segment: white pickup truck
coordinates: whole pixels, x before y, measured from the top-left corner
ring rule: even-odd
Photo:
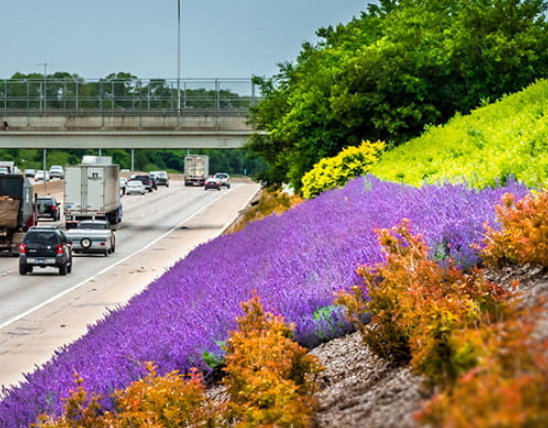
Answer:
[[[65,234],[72,243],[72,249],[74,253],[98,253],[107,256],[115,251],[115,235],[111,224],[105,220],[84,220],[79,223],[77,228],[67,230]]]

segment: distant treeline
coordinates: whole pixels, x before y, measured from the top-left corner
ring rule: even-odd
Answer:
[[[265,168],[264,161],[255,157],[248,151],[244,149],[207,149],[198,151],[194,150],[190,152],[209,155],[210,161],[210,173],[221,171],[234,175],[241,175],[254,176]],[[133,169],[138,171],[167,170],[174,173],[182,173],[183,158],[190,151],[181,149],[177,150],[164,150],[140,149],[134,151]],[[39,149],[2,149],[0,153],[0,160],[13,160],[19,168],[24,169],[31,168],[40,170],[43,166],[43,151]],[[99,155],[98,150],[67,149],[63,150],[47,150],[47,169],[52,165],[75,165],[80,163],[84,155]],[[113,163],[119,164],[121,169],[131,169],[132,162],[130,150],[120,149],[103,149],[100,155],[113,157]]]

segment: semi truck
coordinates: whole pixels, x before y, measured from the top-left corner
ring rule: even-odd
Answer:
[[[185,186],[204,186],[205,181],[209,174],[209,159],[207,155],[186,155],[184,159],[184,169],[183,173]]]
[[[36,205],[34,200],[32,184],[27,178],[19,174],[2,174],[0,177],[0,250],[4,251],[8,251],[16,257],[19,253],[19,246],[22,241],[27,230],[31,227],[37,225]]]
[[[64,205],[65,225],[67,230],[78,226],[79,222],[86,220],[106,220],[112,225],[122,222],[123,207],[120,199],[119,182],[119,166],[111,163],[110,157],[85,157],[80,165],[70,166],[65,169],[64,192]]]

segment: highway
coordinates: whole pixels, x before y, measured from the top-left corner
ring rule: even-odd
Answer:
[[[123,197],[124,207],[123,223],[116,233],[116,252],[108,257],[101,255],[75,255],[72,273],[64,277],[54,268],[37,269],[26,277],[18,275],[18,259],[7,254],[0,257],[0,385],[8,386],[21,380],[23,373],[32,371],[34,367],[47,361],[55,349],[76,339],[86,332],[88,325],[103,317],[112,308],[123,305],[198,245],[219,235],[236,217],[258,191],[259,186],[251,182],[233,182],[231,189],[205,191],[200,187],[185,187],[182,181],[171,181],[169,188],[161,186],[159,190],[145,195],[127,195]],[[39,224],[53,224],[48,219]]]

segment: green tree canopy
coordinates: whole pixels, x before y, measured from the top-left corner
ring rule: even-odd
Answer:
[[[315,45],[305,43],[295,62],[280,65],[278,75],[268,79],[259,79],[265,99],[252,111],[251,121],[259,129],[267,131],[268,135],[256,135],[248,146],[267,160],[269,167],[260,177],[270,184],[287,181],[300,191],[302,177],[320,159],[334,155],[346,146],[359,144],[360,140],[382,140],[397,145],[421,133],[427,125],[444,123],[457,112],[466,113],[483,102],[499,99],[502,95],[518,91],[537,79],[548,75],[548,28],[545,15],[546,2],[539,0],[430,0],[402,0],[398,1],[381,1],[377,7],[372,5],[346,25],[324,28],[317,31],[320,41]]]

